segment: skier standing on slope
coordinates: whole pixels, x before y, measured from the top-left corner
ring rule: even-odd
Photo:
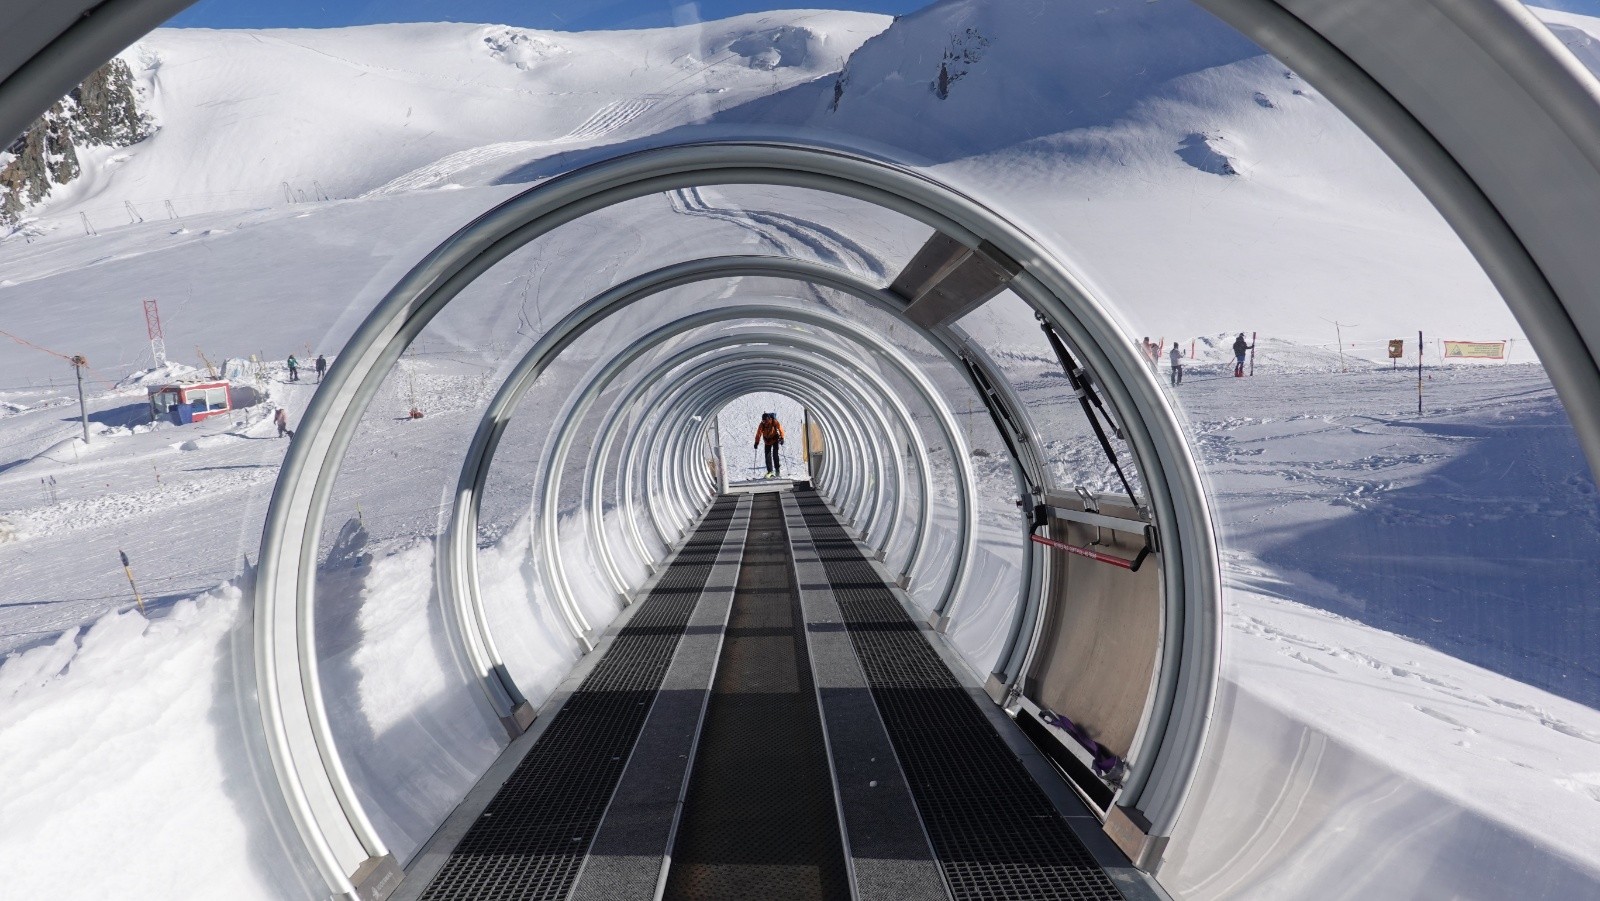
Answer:
[[[286,437],[292,439],[295,433],[287,427],[287,416],[285,408],[277,408],[274,417],[274,422],[277,428],[277,437],[281,438]]]
[[[1232,346],[1236,359],[1234,377],[1244,377],[1246,353],[1254,348],[1253,344],[1247,343],[1241,331]]]
[[[327,363],[325,356],[319,354],[314,363],[315,369],[319,383],[321,381],[326,371]]]
[[[1181,384],[1182,379],[1183,369],[1181,361],[1186,355],[1180,348],[1177,342],[1174,342],[1169,353],[1171,372],[1171,385],[1175,387]]]
[[[779,449],[784,441],[783,427],[774,413],[763,413],[761,422],[756,430],[753,448],[765,444],[766,478],[779,477],[781,473]]]
[[[289,381],[298,381],[298,372],[299,364],[297,358],[291,354],[286,361],[289,374]]]

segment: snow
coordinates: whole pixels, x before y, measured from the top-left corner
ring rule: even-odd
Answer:
[[[249,664],[249,573],[283,448],[269,418],[281,406],[297,425],[317,384],[288,381],[283,358],[335,354],[368,309],[423,254],[481,211],[582,158],[664,140],[778,127],[887,153],[988,201],[1055,250],[1137,336],[1193,349],[1176,401],[1216,503],[1227,577],[1224,698],[1201,786],[1162,877],[1183,897],[1286,897],[1296,890],[1229,861],[1252,837],[1227,831],[1229,805],[1261,792],[1247,749],[1301,735],[1324,759],[1484,841],[1479,859],[1454,862],[1464,886],[1524,867],[1600,879],[1600,671],[1594,664],[1600,527],[1593,479],[1529,343],[1465,249],[1416,191],[1314,88],[1188,5],[950,0],[901,18],[809,10],[758,14],[670,29],[579,34],[453,23],[265,33],[162,29],[125,51],[161,129],[150,140],[97,160],[0,247],[0,327],[54,351],[87,355],[91,442],[79,438],[76,387],[68,364],[13,344],[0,353],[0,729],[0,818],[32,827],[0,833],[0,863],[18,896],[163,898],[311,896],[313,882],[263,778]],[[713,253],[781,252],[888,281],[926,236],[926,229],[851,201],[796,190],[718,186],[641,199],[559,231],[488,272],[424,333],[383,388],[354,440],[330,502],[317,574],[319,652],[341,753],[381,832],[401,859],[411,855],[498,752],[503,736],[449,650],[433,584],[435,543],[461,454],[489,394],[529,342],[582,298],[662,262]],[[551,423],[576,385],[625,342],[739,292],[826,307],[872,328],[928,366],[963,424],[979,480],[979,567],[949,638],[980,673],[994,660],[1017,590],[1015,485],[983,406],[901,326],[850,301],[765,279],[674,291],[577,344],[523,402],[491,475],[479,536],[482,592],[510,672],[537,707],[580,656],[549,596],[529,517]],[[1116,489],[1028,312],[1006,294],[960,323],[1016,384],[1064,481]],[[145,386],[200,373],[194,346],[213,359],[262,360],[239,368],[256,404],[190,427],[147,422]],[[563,553],[595,625],[617,612],[583,534],[575,455],[560,482]],[[798,434],[798,403],[753,393],[728,403],[720,421],[731,476],[751,476],[742,442],[766,409]],[[953,553],[952,503],[935,501],[935,527],[912,600],[931,608]],[[1512,363],[1440,366],[1436,338],[1511,339]],[[1387,340],[1403,336],[1412,367],[1417,329],[1426,332],[1425,416],[1415,415],[1416,374],[1383,360]],[[139,300],[159,297],[172,364],[152,369]],[[1354,776],[1346,787],[1316,783],[1359,827],[1391,808],[1364,804]],[[1258,334],[1254,378],[1232,379],[1229,344],[1241,328]],[[1279,879],[1328,877],[1310,850]],[[138,615],[117,552],[128,552],[148,614]],[[1549,14],[1572,34],[1600,34],[1595,19]],[[625,528],[607,497],[602,532]],[[937,491],[954,483],[933,447]],[[787,442],[785,472],[799,473],[798,441]],[[123,225],[131,199],[148,221]]]
[[[200,890],[225,898],[311,897],[315,878],[272,830],[269,786],[260,783],[263,754],[250,674],[247,606],[231,586],[173,605],[162,618],[148,620],[135,612],[113,612],[6,661],[0,669],[0,744],[7,777],[0,781],[0,805],[9,823],[29,826],[7,829],[0,845],[0,863],[7,872],[7,893],[20,897],[101,897],[110,885],[125,897],[184,896]]]
[[[722,440],[722,453],[727,465],[730,483],[765,478],[764,450],[755,450],[744,446],[745,435],[754,435],[763,413],[774,412],[785,428],[786,440],[779,452],[783,477],[804,478],[806,465],[802,458],[803,404],[784,396],[765,392],[757,392],[735,398],[720,411],[718,425]]]

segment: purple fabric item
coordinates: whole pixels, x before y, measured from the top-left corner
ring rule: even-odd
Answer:
[[[1041,709],[1040,718],[1049,725],[1067,733],[1083,747],[1093,755],[1094,761],[1093,767],[1097,775],[1105,776],[1122,763],[1122,759],[1097,742],[1080,726],[1067,717],[1052,711]]]

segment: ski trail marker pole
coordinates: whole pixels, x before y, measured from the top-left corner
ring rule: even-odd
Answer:
[[[119,554],[124,570],[126,576],[133,592],[136,603],[141,614],[145,613],[145,607],[136,585],[131,569],[131,564],[127,555],[124,550],[119,549]]]
[[[1257,341],[1257,332],[1253,331],[1252,333],[1250,351],[1250,376],[1253,377],[1254,371],[1254,364],[1255,348]]]
[[[1423,414],[1423,379],[1422,375],[1423,361],[1423,333],[1419,329],[1418,336],[1418,362],[1417,364],[1418,412],[1419,417]]]
[[[75,355],[69,359],[74,368],[76,378],[82,428],[83,439],[86,446],[90,441],[83,384],[83,369],[88,365],[85,357],[81,355]]]

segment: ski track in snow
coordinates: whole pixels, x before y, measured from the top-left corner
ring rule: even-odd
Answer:
[[[435,162],[398,177],[366,193],[362,197],[374,197],[434,187],[460,172],[516,154],[523,153],[547,146],[550,142],[528,141],[513,141],[487,145],[453,153]]]
[[[668,99],[666,95],[648,96],[620,99],[606,104],[589,117],[558,140],[564,142],[588,141],[604,137],[629,124],[655,107],[659,102]]]
[[[670,197],[673,210],[684,215],[697,216],[728,222],[751,231],[770,243],[781,252],[799,255],[801,248],[820,261],[867,272],[879,280],[888,276],[887,267],[865,246],[838,231],[811,220],[774,211],[749,209],[727,210],[714,207],[705,198],[700,188],[685,188],[671,192]]]
[[[1413,706],[1420,712],[1470,732],[1479,731],[1429,705],[1468,704],[1485,714],[1510,714],[1564,736],[1600,746],[1600,734],[1552,714],[1540,706],[1475,692],[1451,681],[1429,675],[1414,661],[1396,662],[1356,649],[1334,645],[1272,625],[1259,617],[1236,612],[1228,618],[1229,629],[1273,647],[1276,653],[1299,664],[1332,676],[1356,679],[1351,667],[1373,670],[1381,682],[1409,687],[1412,696],[1423,700]],[[1424,700],[1431,696],[1436,699],[1431,702]]]
[[[166,482],[160,486],[127,493],[110,493],[79,499],[72,499],[22,512],[13,519],[28,537],[41,537],[90,528],[123,523],[139,518],[170,514],[185,507],[215,500],[217,495],[248,489],[276,478],[276,470],[251,469],[224,473],[209,478]]]
[[[435,187],[459,173],[511,157],[561,145],[601,139],[634,121],[656,106],[662,98],[647,96],[611,101],[603,106],[582,123],[563,136],[550,141],[512,141],[495,143],[452,153],[435,162],[409,172],[365,193],[361,197],[375,197]]]

